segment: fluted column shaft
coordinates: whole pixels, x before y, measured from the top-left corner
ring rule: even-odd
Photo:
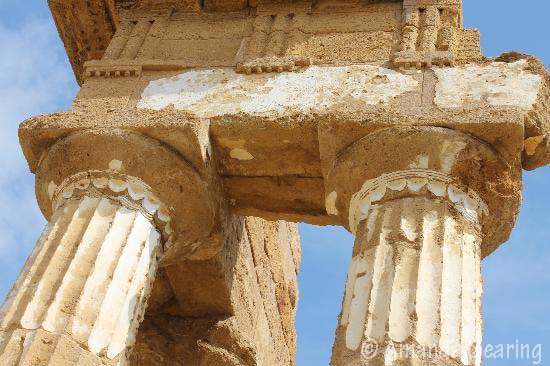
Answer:
[[[155,212],[159,205],[145,195],[144,191],[121,180],[98,178],[92,181],[86,178],[66,187],[59,194],[58,206],[0,311],[0,364],[4,366],[13,365],[89,365],[124,364],[146,306],[146,302],[156,271],[158,257],[162,249],[161,235],[155,224]],[[112,197],[101,192],[110,189],[114,190]]]
[[[449,365],[477,366],[481,364],[482,312],[481,305],[482,291],[481,258],[489,254],[508,237],[519,201],[520,174],[489,145],[469,135],[446,128],[422,127],[397,127],[376,131],[355,142],[338,155],[327,175],[326,192],[326,211],[337,217],[357,236],[332,357],[332,365],[436,366]],[[426,17],[434,13],[426,11]]]
[[[479,225],[465,217],[447,198],[426,194],[383,201],[372,205],[358,226],[353,256],[349,271],[344,300],[333,356],[333,365],[479,365],[481,361],[480,348],[482,331],[481,300],[482,292],[480,234]]]

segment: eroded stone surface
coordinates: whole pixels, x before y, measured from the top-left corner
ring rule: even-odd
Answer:
[[[140,366],[146,365],[165,366],[191,365],[212,366],[226,365],[245,366],[290,366],[295,364],[296,338],[294,319],[298,302],[297,274],[300,263],[300,244],[296,225],[284,222],[269,222],[258,218],[230,216],[224,229],[222,250],[209,260],[189,260],[177,262],[163,269],[168,274],[168,278],[161,279],[154,285],[159,291],[152,294],[150,308],[140,329],[131,359],[131,365]],[[160,290],[168,285],[182,298],[176,303],[171,295],[162,295]]]
[[[340,155],[329,175],[329,188],[337,192],[336,206],[344,219],[349,212],[350,229],[355,232],[356,238],[332,360],[334,366],[429,365],[481,365],[482,316],[481,311],[482,288],[481,259],[493,249],[491,240],[502,241],[502,231],[491,233],[486,229],[496,227],[493,219],[501,220],[507,214],[502,210],[504,194],[494,198],[495,186],[507,179],[511,185],[520,178],[513,173],[506,178],[498,176],[507,170],[498,157],[481,142],[466,135],[438,128],[429,127],[381,130],[357,142]],[[472,168],[470,150],[481,162],[482,168]],[[513,221],[517,211],[516,207],[504,222]],[[401,151],[394,159],[386,158],[396,151]],[[491,170],[496,176],[480,176]],[[512,205],[519,206],[519,196]],[[416,138],[427,139],[420,143]]]
[[[311,67],[302,72],[276,75],[246,75],[236,74],[232,69],[217,69],[189,71],[169,79],[156,80],[149,83],[137,104],[138,108],[160,109],[172,106],[177,109],[187,110],[202,116],[209,117],[227,114],[245,113],[261,116],[283,113],[290,114],[298,112],[302,113],[319,112],[348,103],[363,105],[371,105],[388,104],[393,98],[418,87],[418,82],[410,76],[376,66],[359,65],[346,67]]]
[[[80,352],[83,357],[96,360],[98,364],[106,364],[112,360],[125,360],[129,355],[128,351],[135,340],[135,333],[145,311],[146,303],[156,273],[157,259],[162,250],[161,236],[151,222],[140,212],[115,203],[107,198],[85,196],[71,199],[54,214],[0,312],[0,329],[13,338],[18,331],[25,334],[22,348],[12,348],[8,345],[4,348],[0,347],[0,359],[28,357],[29,351],[37,344],[34,333],[56,338],[60,335],[80,350],[73,355],[78,362]],[[65,350],[53,346],[52,350],[32,357],[49,358],[49,365],[57,364],[51,360],[63,359]]]
[[[493,106],[512,106],[526,109],[532,107],[536,100],[540,89],[541,77],[525,70],[528,64],[526,60],[522,60],[511,63],[495,62],[485,65],[475,65],[475,64],[452,68],[433,68],[438,80],[436,88],[435,104],[443,108],[457,108],[470,105],[477,102],[483,102]]]
[[[386,202],[372,207],[357,236],[338,328],[332,361],[332,365],[381,365],[414,364],[418,362],[423,365],[481,365],[481,345],[482,327],[481,304],[482,292],[480,234],[477,228],[445,202],[416,197]]]

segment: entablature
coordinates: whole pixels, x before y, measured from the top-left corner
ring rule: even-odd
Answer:
[[[433,65],[448,66],[482,59],[478,30],[462,29],[461,1],[457,0],[366,1],[350,0],[342,1],[326,0],[310,1],[178,0],[92,1],[74,0],[66,2],[50,0],[50,5],[79,82],[94,76],[138,76],[142,69],[157,70],[179,70],[196,67],[235,67],[237,72],[248,73],[295,71],[311,65],[358,64],[376,64],[405,69],[417,69]]]

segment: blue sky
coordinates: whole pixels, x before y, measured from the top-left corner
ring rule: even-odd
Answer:
[[[33,177],[29,172],[18,144],[17,125],[29,116],[63,110],[69,106],[78,88],[46,5],[46,0],[0,0],[0,125],[0,168],[0,203],[0,299],[5,296],[30,251],[44,224],[34,197]],[[535,364],[547,364],[546,358],[550,359],[550,211],[550,168],[546,167],[535,172],[524,174],[524,203],[518,223],[510,241],[484,261],[485,293],[484,301],[485,343],[494,345],[522,343],[530,344],[533,351],[537,343],[541,345],[541,361],[536,353],[533,357],[502,359],[486,359],[485,366],[525,366]],[[324,366],[328,363],[354,238],[343,229],[331,227],[325,228],[301,225],[303,260],[300,276],[300,307],[297,319],[299,338],[298,366]],[[550,67],[550,32],[548,26],[549,0],[524,0],[520,3],[498,0],[464,0],[464,17],[466,26],[479,28],[482,33],[483,50],[488,57],[507,51],[516,50],[536,55]]]

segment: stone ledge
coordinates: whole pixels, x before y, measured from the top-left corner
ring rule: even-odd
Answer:
[[[372,65],[313,67],[296,74],[242,75],[229,68],[187,71],[175,76],[167,72],[147,72],[133,80],[97,79],[86,83],[72,111],[31,118],[20,126],[20,141],[33,172],[41,156],[55,141],[77,131],[100,128],[119,128],[138,132],[159,141],[179,153],[202,177],[221,176],[232,211],[246,215],[258,215],[265,218],[326,224],[335,223],[325,210],[323,180],[336,157],[348,146],[376,130],[405,126],[429,126],[444,127],[470,135],[487,143],[512,166],[520,167],[522,151],[535,153],[523,158],[527,168],[545,164],[547,138],[535,139],[544,135],[550,111],[544,98],[548,83],[545,69],[534,61],[521,56],[459,67],[402,73]],[[453,88],[446,80],[453,74],[460,74],[463,84]],[[115,98],[109,97],[118,86],[124,86]]]

